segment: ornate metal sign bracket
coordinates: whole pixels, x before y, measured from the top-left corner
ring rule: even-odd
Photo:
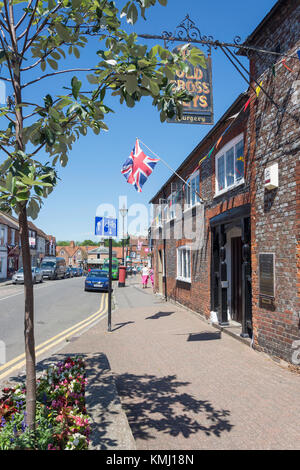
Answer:
[[[176,28],[173,34],[167,31],[163,31],[162,36],[164,40],[165,46],[166,48],[168,42],[180,41],[187,42],[200,42],[206,45],[208,49],[208,54],[211,55],[211,42],[213,42],[213,36],[202,36],[199,28],[195,24],[195,22],[191,20],[188,14],[186,16]]]
[[[190,18],[188,14],[175,29],[174,33],[163,31],[161,35],[140,34],[137,36],[147,39],[158,39],[163,40],[166,48],[169,42],[180,42],[200,44],[205,45],[208,49],[208,55],[211,55],[211,48],[215,49],[225,47],[234,48],[234,53],[238,54],[239,51],[243,51],[249,58],[253,53],[274,56],[274,61],[278,59],[280,56],[298,58],[295,56],[288,56],[278,50],[278,44],[273,47],[273,50],[268,50],[248,45],[241,43],[241,39],[238,35],[234,38],[232,43],[217,41],[211,35],[207,36],[203,36],[200,31],[200,30]],[[273,43],[269,41],[271,48]]]

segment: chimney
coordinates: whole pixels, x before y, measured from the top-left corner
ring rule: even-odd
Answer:
[[[75,248],[75,242],[73,241],[70,242],[70,247],[73,248]]]

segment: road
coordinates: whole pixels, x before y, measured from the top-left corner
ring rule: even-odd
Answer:
[[[37,358],[45,352],[58,347],[72,336],[80,333],[104,316],[107,309],[107,294],[99,292],[84,292],[84,277],[68,279],[52,281],[48,280],[34,286],[35,341]],[[2,360],[0,354],[0,379],[7,375],[7,372],[13,372],[24,365],[24,289],[23,285],[0,286],[0,340],[2,347]],[[3,348],[5,348],[5,364],[3,358]]]

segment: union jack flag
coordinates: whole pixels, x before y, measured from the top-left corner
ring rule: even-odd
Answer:
[[[142,187],[152,172],[159,159],[155,158],[150,158],[141,150],[138,139],[137,139],[134,147],[130,155],[123,165],[121,172],[125,177],[128,183],[134,185],[136,190],[141,193]]]

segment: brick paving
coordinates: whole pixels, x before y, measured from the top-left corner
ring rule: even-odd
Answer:
[[[137,449],[157,450],[240,449],[300,449],[300,376],[278,365],[265,355],[257,352],[228,335],[217,330],[196,315],[176,305],[164,301],[152,294],[150,288],[144,291],[135,285],[136,280],[130,279],[128,287],[115,289],[117,309],[112,315],[112,333],[107,333],[107,321],[103,320],[67,346],[63,351],[92,354],[100,352],[106,355],[116,380],[117,388],[132,431]]]

